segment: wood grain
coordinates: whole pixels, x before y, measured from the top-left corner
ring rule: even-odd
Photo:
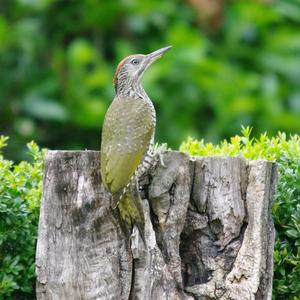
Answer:
[[[120,219],[117,211],[110,208],[111,198],[101,183],[99,151],[48,151],[46,158],[36,258],[37,286],[37,299],[42,300],[87,299],[237,299],[241,300],[256,299],[271,299],[272,288],[274,229],[271,213],[272,197],[275,189],[277,172],[275,164],[264,161],[247,161],[242,158],[218,157],[192,157],[176,151],[170,151],[163,154],[163,160],[166,166],[157,165],[140,181],[143,208],[146,222],[145,229],[146,245],[140,238],[135,227],[132,233],[128,232]]]

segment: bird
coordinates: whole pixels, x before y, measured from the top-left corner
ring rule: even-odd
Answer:
[[[143,87],[141,82],[144,74],[150,65],[165,54],[172,46],[168,46],[159,49],[148,54],[137,54],[131,55],[125,58],[118,64],[113,79],[113,83],[115,90],[115,96],[105,115],[102,129],[100,159],[100,171],[103,184],[112,196],[111,206],[114,210],[117,206],[121,217],[130,230],[136,225],[144,242],[144,225],[145,221],[143,211],[141,199],[139,193],[138,179],[149,169],[155,159],[154,143],[154,139],[156,123],[156,112],[153,104]]]

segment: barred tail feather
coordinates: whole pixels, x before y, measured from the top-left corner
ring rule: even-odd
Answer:
[[[131,230],[135,224],[136,225],[139,231],[144,242],[145,242],[144,233],[144,229],[145,223],[143,210],[141,200],[139,195],[135,195],[131,193],[126,192],[124,196],[120,201],[118,205],[118,207],[122,220],[124,220],[126,224],[130,226]]]

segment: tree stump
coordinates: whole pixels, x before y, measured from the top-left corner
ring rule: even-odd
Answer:
[[[134,238],[136,231],[131,235],[125,230],[117,210],[110,209],[111,197],[101,184],[99,151],[49,151],[46,156],[36,258],[37,286],[37,300],[118,299],[217,299],[227,300],[270,299],[272,292],[274,227],[271,215],[272,198],[276,183],[277,173],[275,164],[261,160],[249,161],[239,157],[191,157],[180,152],[170,151],[163,155],[165,166],[156,165],[140,182],[142,201],[146,221],[145,230],[145,245],[142,240]]]

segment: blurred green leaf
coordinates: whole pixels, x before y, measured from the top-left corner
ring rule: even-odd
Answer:
[[[50,99],[44,98],[40,95],[35,94],[31,94],[25,98],[24,102],[22,106],[25,112],[26,112],[30,115],[39,119],[46,120],[62,121],[66,121],[68,118],[68,113],[64,107],[59,103],[56,101]]]

